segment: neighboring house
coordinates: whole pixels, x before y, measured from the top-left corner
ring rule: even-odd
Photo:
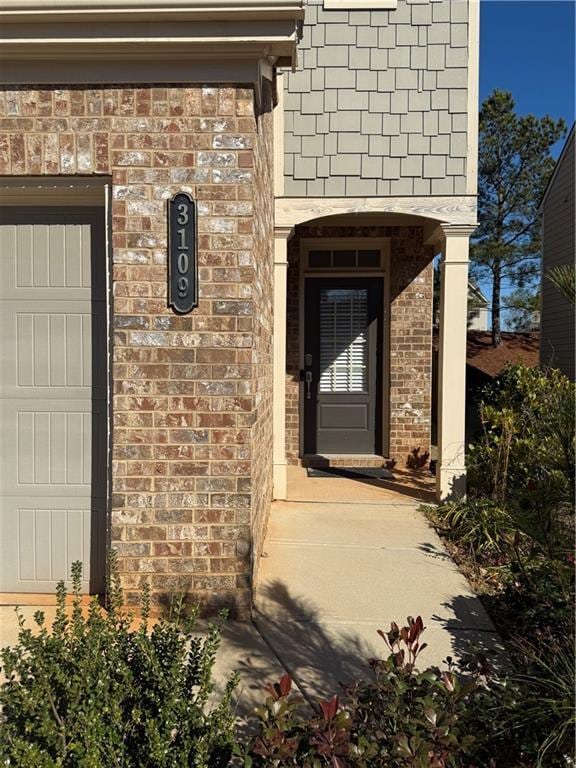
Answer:
[[[116,547],[127,601],[134,602],[142,580],[150,580],[155,605],[180,592],[208,607],[228,603],[240,613],[248,612],[271,500],[285,498],[288,463],[405,460],[412,448],[431,445],[432,259],[442,254],[439,335],[438,497],[464,491],[465,375],[469,238],[476,225],[478,0],[326,0],[319,2],[260,0],[61,0],[57,3],[2,0],[0,7],[1,102],[2,272],[0,519],[2,592],[51,592],[74,558],[89,564],[84,589],[101,590],[105,547]],[[186,312],[195,300],[194,254],[198,257],[198,307]],[[167,234],[167,200],[185,191],[171,206],[171,239]],[[180,312],[168,305],[168,277],[172,298]]]
[[[481,427],[479,412],[479,406],[484,388],[510,364],[520,364],[531,367],[537,366],[539,361],[540,336],[539,332],[502,332],[502,342],[497,348],[493,347],[491,332],[469,330],[467,344],[466,389],[467,393],[466,400],[466,431],[468,443],[476,437]]]
[[[574,307],[547,278],[547,273],[554,267],[575,264],[576,254],[575,240],[576,236],[575,166],[575,129],[573,125],[558,160],[542,200],[539,210],[542,216],[542,253],[541,336],[540,359],[543,365],[558,368],[573,380],[575,379],[575,312]]]
[[[469,281],[468,292],[468,330],[486,331],[490,328],[489,317],[489,302],[480,289],[473,281]]]
[[[467,445],[476,438],[481,427],[479,412],[479,405],[484,390],[503,370],[509,364],[520,364],[531,367],[537,366],[539,362],[540,334],[536,332],[502,332],[502,343],[497,347],[492,347],[492,332],[469,329],[467,336],[466,382],[466,439]],[[438,351],[438,338],[435,333],[433,342],[434,354],[434,371],[436,370]],[[436,436],[436,413],[433,400],[433,442]]]

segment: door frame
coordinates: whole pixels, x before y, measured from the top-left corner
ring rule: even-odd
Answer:
[[[102,542],[105,558],[111,544],[113,416],[113,295],[112,272],[113,259],[112,250],[112,181],[109,176],[87,177],[70,175],[66,177],[36,176],[0,176],[0,205],[10,209],[37,211],[43,209],[47,211],[54,209],[73,212],[75,208],[98,209],[101,215],[103,251],[103,265],[105,269],[105,305],[106,395],[105,399],[106,415],[106,434],[104,526],[105,536]],[[17,593],[18,603],[24,605],[55,604],[55,595],[48,593]],[[0,605],[13,602],[12,594],[0,594]],[[106,563],[102,562],[102,581],[106,576]],[[89,594],[97,594],[90,583]]]
[[[299,346],[299,369],[304,370],[305,338],[305,280],[316,278],[340,278],[345,277],[372,278],[376,277],[383,280],[382,336],[382,346],[380,351],[382,392],[381,393],[381,419],[380,430],[382,455],[386,457],[389,453],[390,437],[390,268],[391,237],[324,237],[304,238],[300,241],[299,248],[298,310]],[[308,254],[311,249],[352,249],[367,248],[381,250],[381,269],[308,269]],[[299,381],[299,455],[301,459],[305,457],[304,442],[305,415],[304,410],[304,383]]]

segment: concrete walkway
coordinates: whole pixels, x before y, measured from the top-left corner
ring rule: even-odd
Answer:
[[[256,600],[256,625],[269,645],[306,694],[314,696],[338,692],[338,684],[367,673],[366,658],[387,656],[387,649],[377,633],[378,629],[388,630],[391,621],[404,622],[408,615],[421,615],[427,628],[423,638],[429,645],[420,658],[422,668],[442,662],[448,655],[457,656],[471,641],[484,648],[498,648],[494,627],[478,599],[415,503],[336,503],[280,502],[274,503],[260,571]]]
[[[304,693],[311,697],[331,695],[339,691],[339,683],[367,674],[366,658],[387,656],[387,650],[376,629],[389,629],[390,621],[404,622],[407,615],[422,615],[427,628],[423,638],[430,644],[421,657],[421,667],[440,663],[448,655],[457,655],[470,640],[483,647],[498,648],[495,631],[480,603],[414,502],[397,495],[395,501],[320,502],[316,501],[278,502],[273,505],[256,596],[255,624],[248,622],[226,622],[215,668],[217,691],[221,691],[231,672],[240,672],[237,711],[241,718],[264,699],[263,686],[289,671]],[[19,629],[13,606],[0,606],[0,647],[16,644]],[[39,608],[45,611],[48,624],[53,620],[55,607],[25,606],[20,609],[29,627],[34,627],[33,614]],[[355,481],[327,479],[333,499],[339,482],[343,498],[347,498]],[[302,492],[310,495],[316,487],[307,486]],[[370,500],[374,488],[362,489]],[[363,498],[356,486],[356,498]]]

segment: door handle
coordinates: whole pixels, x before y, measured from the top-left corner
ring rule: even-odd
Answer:
[[[306,397],[307,399],[311,399],[311,391],[312,375],[312,371],[307,370],[305,373],[306,393]]]

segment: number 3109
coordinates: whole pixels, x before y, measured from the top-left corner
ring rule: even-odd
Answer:
[[[186,231],[185,227],[189,220],[189,209],[187,203],[179,203],[177,207],[177,223],[180,227],[177,231],[179,238],[177,248],[179,252],[177,260],[177,271],[179,275],[177,282],[178,291],[180,298],[186,298],[189,290],[189,281],[186,276],[189,266],[188,246],[186,240]]]

